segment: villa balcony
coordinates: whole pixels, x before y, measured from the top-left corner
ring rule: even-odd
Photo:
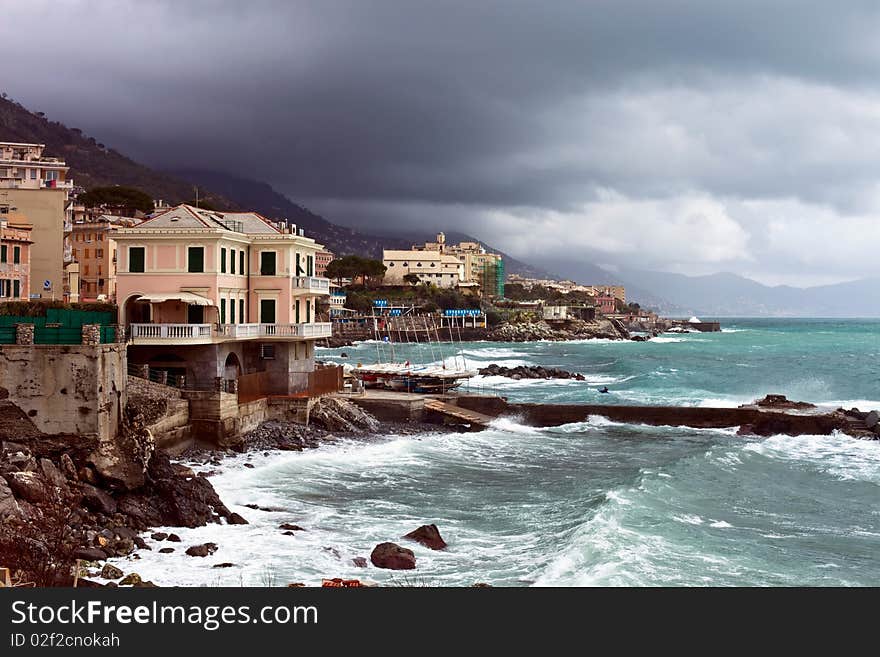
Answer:
[[[129,341],[136,345],[187,344],[207,344],[230,341],[245,340],[283,340],[314,339],[330,337],[332,332],[332,323],[271,324],[253,324],[130,324],[128,333]]]
[[[322,277],[308,276],[297,276],[292,278],[292,291],[294,295],[330,295],[330,280]]]

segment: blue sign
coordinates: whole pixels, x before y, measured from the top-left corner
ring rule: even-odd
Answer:
[[[388,312],[389,316],[400,316],[402,313],[401,309],[392,309]]]
[[[478,316],[482,315],[482,311],[478,309],[447,309],[443,312],[445,317],[453,317],[474,316]]]
[[[378,300],[374,300],[373,305],[377,307],[385,307],[389,306],[389,304],[388,300],[376,299]]]

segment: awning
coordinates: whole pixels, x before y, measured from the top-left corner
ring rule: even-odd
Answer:
[[[140,296],[136,301],[147,301],[151,303],[161,303],[174,300],[183,302],[191,305],[210,306],[214,305],[211,299],[189,292],[172,292],[170,293],[159,293],[145,294]]]

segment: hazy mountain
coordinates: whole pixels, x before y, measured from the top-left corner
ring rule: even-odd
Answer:
[[[634,286],[642,287],[686,312],[714,316],[880,316],[880,279],[868,279],[831,285],[802,288],[787,286],[768,286],[732,273],[723,273],[693,277],[683,275],[633,269],[620,271],[620,277]]]
[[[59,122],[50,120],[41,112],[32,112],[12,100],[0,96],[0,141],[46,144],[46,156],[61,157],[71,168],[71,174],[76,185],[87,189],[99,186],[119,185],[136,187],[150,194],[155,199],[162,199],[170,203],[187,202],[194,198],[194,189],[190,183],[140,164],[84,133],[79,128],[70,128]],[[202,198],[223,209],[234,207],[229,201],[207,191],[200,193]]]

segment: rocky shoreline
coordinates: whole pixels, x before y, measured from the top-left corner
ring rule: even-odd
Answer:
[[[155,585],[132,572],[126,576],[114,565],[102,562],[119,556],[138,560],[137,550],[151,550],[141,534],[155,527],[201,527],[210,523],[249,524],[245,518],[229,510],[210,483],[211,470],[197,473],[160,451],[150,454],[138,476],[120,478],[109,469],[96,467],[93,450],[79,436],[49,436],[28,428],[29,422],[20,420],[0,424],[0,566],[14,568],[13,581],[16,585],[61,586],[103,586],[90,578],[119,579],[118,585],[149,587]],[[315,448],[343,437],[367,437],[381,433],[412,435],[437,430],[434,425],[382,423],[347,400],[327,398],[315,406],[309,426],[269,420],[245,436],[235,450],[196,446],[179,457],[192,464],[219,465],[224,457],[255,451],[298,451]],[[125,432],[118,440],[125,441],[144,427],[144,416],[130,407],[126,409]],[[216,544],[181,546],[189,556],[204,556],[216,549]],[[173,534],[161,535],[162,540],[177,543],[180,539]],[[178,548],[167,545],[158,551],[171,553]]]
[[[478,374],[484,376],[500,376],[515,379],[513,380],[532,379],[568,379],[582,381],[586,380],[584,375],[555,368],[547,368],[540,366],[526,366],[506,367],[493,363],[486,367],[478,369]]]

